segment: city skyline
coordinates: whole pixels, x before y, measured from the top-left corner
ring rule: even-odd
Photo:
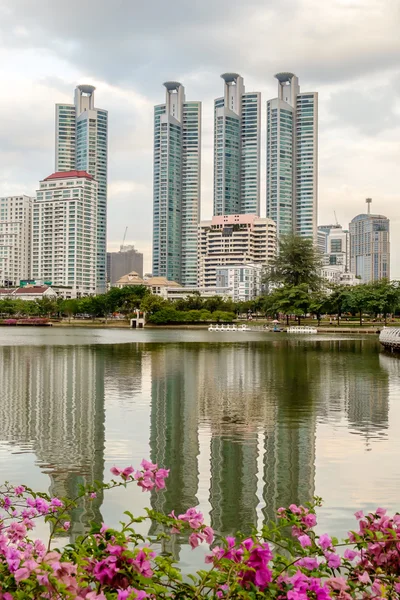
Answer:
[[[58,102],[70,103],[72,89],[82,82],[95,85],[98,105],[106,107],[114,117],[110,131],[109,250],[119,248],[127,221],[130,226],[127,243],[134,243],[146,257],[145,272],[150,270],[152,194],[152,109],[160,99],[160,82],[173,78],[184,82],[189,97],[203,99],[203,123],[210,122],[203,132],[202,220],[212,216],[212,178],[213,102],[220,90],[219,74],[231,69],[244,75],[247,90],[260,90],[263,100],[261,115],[263,128],[265,123],[264,101],[277,95],[273,73],[288,69],[298,75],[305,90],[317,90],[319,94],[320,121],[319,200],[320,223],[333,221],[333,208],[345,227],[358,211],[357,206],[367,195],[379,200],[379,212],[392,218],[392,255],[395,266],[398,249],[397,194],[393,175],[400,149],[398,131],[400,124],[396,114],[397,64],[394,60],[399,43],[395,27],[397,10],[388,0],[383,0],[378,11],[373,0],[367,0],[360,5],[343,1],[328,8],[310,0],[295,0],[292,12],[283,3],[267,13],[253,0],[245,8],[236,10],[224,22],[244,42],[238,45],[236,36],[204,36],[204,29],[211,26],[216,32],[220,26],[207,2],[198,7],[199,19],[191,28],[190,43],[186,52],[176,45],[171,48],[164,36],[166,29],[158,30],[145,6],[130,20],[131,8],[115,11],[112,19],[119,27],[111,28],[106,12],[82,13],[78,23],[70,13],[64,27],[59,28],[56,2],[45,10],[45,19],[37,19],[38,10],[46,5],[39,1],[35,9],[23,0],[17,0],[3,16],[1,27],[5,27],[4,53],[8,52],[4,75],[1,196],[20,194],[32,195],[38,180],[52,172],[54,146],[53,105]],[[136,52],[135,27],[141,36],[139,22],[158,32],[144,53]],[[283,48],[277,38],[283,18],[289,36]],[[312,13],[321,16],[318,32],[308,30]],[[358,26],[360,22],[375,36],[367,43]],[[118,29],[126,47],[113,43],[113,29]],[[261,141],[261,175],[265,169],[265,141]],[[168,14],[167,29],[177,27]],[[263,217],[265,191],[261,189],[261,204]],[[221,2],[217,12],[227,18]],[[104,38],[111,42],[106,52]],[[10,41],[14,50],[10,57]],[[392,269],[392,277],[400,274]]]

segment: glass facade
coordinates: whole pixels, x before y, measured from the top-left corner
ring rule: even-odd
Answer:
[[[241,185],[240,192],[241,196],[240,205],[240,213],[245,214],[259,214],[260,208],[259,204],[260,196],[260,93],[248,93],[242,96],[241,142]]]
[[[278,80],[278,98],[268,101],[267,106],[267,216],[276,221],[279,235],[294,233],[303,237],[310,238],[317,244],[317,228],[318,166],[317,162],[318,152],[318,97],[316,93],[301,94],[297,77],[289,72],[275,75]]]
[[[153,276],[162,276],[186,286],[195,286],[197,282],[197,231],[200,215],[200,163],[201,141],[201,102],[184,102],[183,87],[178,84],[173,89],[167,89],[167,104],[155,106],[154,115],[153,236]]]
[[[277,224],[278,235],[285,235],[293,232],[293,120],[293,112],[290,107],[284,108],[273,102],[268,102],[267,107],[267,201],[267,217],[273,219]]]
[[[349,227],[350,231],[350,270],[357,276],[361,278],[362,283],[366,283],[379,280],[385,278],[390,279],[390,224],[389,219],[381,215],[361,214],[354,218],[351,222]]]
[[[316,137],[317,119],[316,94],[298,94],[297,99],[296,122],[296,183],[295,230],[297,234],[303,237],[311,238],[315,237],[317,187],[317,168]]]
[[[225,74],[225,96],[214,101],[214,215],[239,214],[259,214],[260,182],[260,108],[261,102],[259,93],[244,93],[243,79],[238,74]]]

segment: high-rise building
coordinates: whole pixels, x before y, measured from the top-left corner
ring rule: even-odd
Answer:
[[[77,297],[96,294],[97,289],[97,225],[98,183],[93,177],[84,171],[56,172],[40,182],[40,188],[33,203],[32,216],[32,278],[42,280],[57,286],[71,287],[72,297]]]
[[[55,168],[56,172],[77,170],[86,172],[93,176],[98,184],[97,215],[97,267],[97,292],[102,293],[106,291],[106,251],[107,219],[107,178],[108,118],[108,111],[94,107],[94,95],[95,87],[90,85],[81,85],[76,88],[74,104],[56,104],[56,153]]]
[[[260,214],[260,123],[261,117],[260,112],[261,100],[260,93],[246,93],[242,77],[236,73],[226,73],[221,76],[224,81],[224,96],[215,100],[214,109],[214,215],[235,214]]]
[[[201,121],[201,101],[186,102],[184,88],[179,82],[166,82],[166,103],[155,106],[154,121],[154,169],[153,194],[153,276],[162,276],[188,286],[196,284],[197,274],[197,229],[200,217]]]
[[[107,280],[112,286],[122,277],[130,272],[134,271],[141,277],[143,277],[143,254],[137,251],[133,245],[126,246],[121,246],[119,252],[107,252]]]
[[[278,81],[278,97],[267,102],[267,216],[277,223],[278,236],[295,233],[300,236],[313,239],[317,243],[318,172],[318,93],[300,93],[298,78],[293,73],[279,73],[275,76]]]
[[[356,276],[361,278],[362,283],[366,283],[379,280],[385,278],[390,279],[390,222],[385,216],[376,214],[370,214],[370,199],[367,199],[368,207],[368,213],[358,215],[351,221],[349,226],[350,234],[350,269]]]
[[[229,266],[236,266],[251,263],[266,265],[270,259],[276,255],[276,225],[271,219],[258,217],[250,214],[242,215],[233,215],[215,216],[209,221],[202,221],[199,226],[199,255],[198,286],[203,287],[215,287],[217,283],[216,276],[217,270]]]
[[[0,198],[0,285],[5,287],[18,286],[23,279],[29,279],[30,275],[30,267],[31,251],[30,247],[31,237],[31,226],[32,198],[25,195],[20,196],[4,197]]]

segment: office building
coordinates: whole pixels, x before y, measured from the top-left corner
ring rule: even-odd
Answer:
[[[261,100],[260,93],[246,93],[242,77],[236,73],[226,73],[221,76],[224,81],[224,93],[223,97],[216,99],[214,106],[214,215],[237,214],[260,214],[260,123],[261,117],[260,112]]]
[[[262,279],[263,271],[263,265],[259,264],[246,264],[242,265],[236,265],[223,267],[216,269],[216,284],[218,288],[227,290],[222,294],[231,297],[234,302],[245,302],[250,301],[261,295],[263,287]]]
[[[317,241],[318,175],[318,93],[301,93],[298,79],[293,73],[279,73],[275,76],[278,81],[278,97],[267,102],[267,216],[276,222],[278,235],[294,234]]]
[[[71,287],[72,297],[78,297],[95,294],[98,290],[97,265],[98,248],[97,243],[97,227],[98,183],[92,176],[84,171],[74,171],[54,173],[40,182],[40,188],[33,203],[32,218],[32,277],[43,281],[51,285]]]
[[[30,262],[31,254],[30,250],[31,232],[31,226],[32,198],[25,195],[18,196],[4,197],[0,198],[0,285],[6,287],[14,287],[19,285],[21,280],[28,279],[30,275]]]
[[[217,283],[216,276],[217,270],[229,266],[245,265],[249,263],[254,264],[266,265],[270,259],[276,255],[276,225],[271,219],[258,217],[254,215],[237,215],[214,216],[211,220],[201,222],[199,228],[199,260],[198,283],[199,287],[215,287]]]
[[[165,82],[166,100],[164,104],[155,106],[154,119],[154,169],[153,192],[153,276],[162,276],[185,285],[196,285],[197,269],[197,229],[200,217],[201,141],[201,102],[186,102],[184,86],[177,82]]]
[[[338,223],[337,225],[319,226],[318,229],[318,241],[320,242],[322,236],[324,236],[325,243],[323,251],[322,248],[322,244],[317,246],[322,252],[322,261],[324,266],[338,266],[342,272],[350,272],[350,235],[348,230],[344,230]]]
[[[96,236],[97,252],[96,266],[97,276],[97,292],[102,293],[106,291],[106,247],[107,225],[107,169],[108,161],[107,157],[108,139],[108,112],[103,109],[96,108],[94,104],[94,95],[95,87],[88,85],[81,85],[76,88],[74,104],[56,104],[56,153],[55,172],[84,171],[92,175],[98,184],[97,213],[97,232]]]
[[[134,246],[130,245],[121,247],[119,252],[107,252],[107,280],[112,286],[124,275],[134,270],[141,278],[143,275],[143,254],[137,251]]]
[[[384,215],[370,214],[370,204],[371,200],[367,198],[368,210],[367,214],[361,214],[354,217],[349,226],[350,234],[350,269],[356,276],[361,278],[361,283],[367,283],[385,278],[390,279],[390,222]]]

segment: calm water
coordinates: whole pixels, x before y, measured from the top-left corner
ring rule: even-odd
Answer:
[[[132,488],[114,491],[73,514],[72,537],[84,530],[86,523],[96,517],[110,525],[117,524],[125,508],[139,513],[147,505],[168,512],[199,504],[214,528],[225,534],[247,529],[273,516],[275,507],[310,500],[315,493],[326,501],[319,515],[320,528],[341,535],[353,526],[353,511],[384,505],[397,511],[400,507],[400,360],[381,353],[375,337],[321,336],[300,339],[281,334],[215,334],[204,331],[155,331],[56,329],[0,329],[0,454],[2,479],[29,485],[61,495],[73,495],[79,484],[99,479],[108,480],[111,465],[135,465],[145,456],[171,469],[167,493],[150,496]],[[186,545],[174,549],[185,564],[193,559]]]

